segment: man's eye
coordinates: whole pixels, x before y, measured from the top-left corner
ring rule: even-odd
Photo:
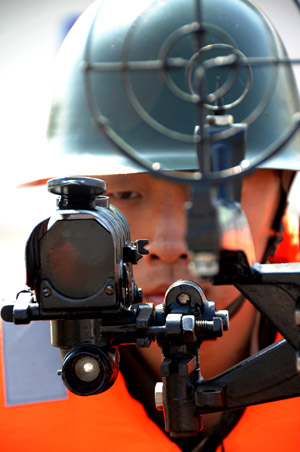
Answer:
[[[141,197],[141,194],[137,192],[133,191],[122,191],[118,192],[114,192],[108,195],[112,198],[119,200],[128,200],[135,199]]]

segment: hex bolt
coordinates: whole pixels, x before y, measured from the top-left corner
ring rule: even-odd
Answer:
[[[185,305],[189,304],[191,300],[190,295],[186,293],[182,293],[178,295],[177,300],[180,304]]]

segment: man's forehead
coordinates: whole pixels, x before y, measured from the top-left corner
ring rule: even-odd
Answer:
[[[93,177],[95,177],[103,180],[107,182],[108,185],[119,184],[121,185],[130,182],[138,181],[142,180],[149,179],[150,175],[147,173],[131,173],[129,174],[123,174],[103,175],[98,175]]]

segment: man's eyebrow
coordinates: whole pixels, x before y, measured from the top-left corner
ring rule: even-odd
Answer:
[[[110,177],[106,179],[108,185],[116,184],[116,185],[120,186],[125,185],[129,185],[133,183],[137,183],[140,182],[137,178],[133,177],[130,177],[130,175],[122,174],[124,175],[116,175],[108,176]],[[103,179],[105,180],[105,176]]]

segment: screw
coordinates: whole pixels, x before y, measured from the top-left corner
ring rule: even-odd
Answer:
[[[105,292],[108,295],[113,295],[115,292],[115,290],[113,286],[112,285],[108,285],[107,287],[106,285]]]
[[[42,295],[45,297],[49,297],[52,293],[51,289],[48,287],[44,287],[42,290]]]
[[[185,293],[182,293],[178,295],[177,299],[179,303],[183,305],[187,305],[190,301],[191,299],[189,294]]]

